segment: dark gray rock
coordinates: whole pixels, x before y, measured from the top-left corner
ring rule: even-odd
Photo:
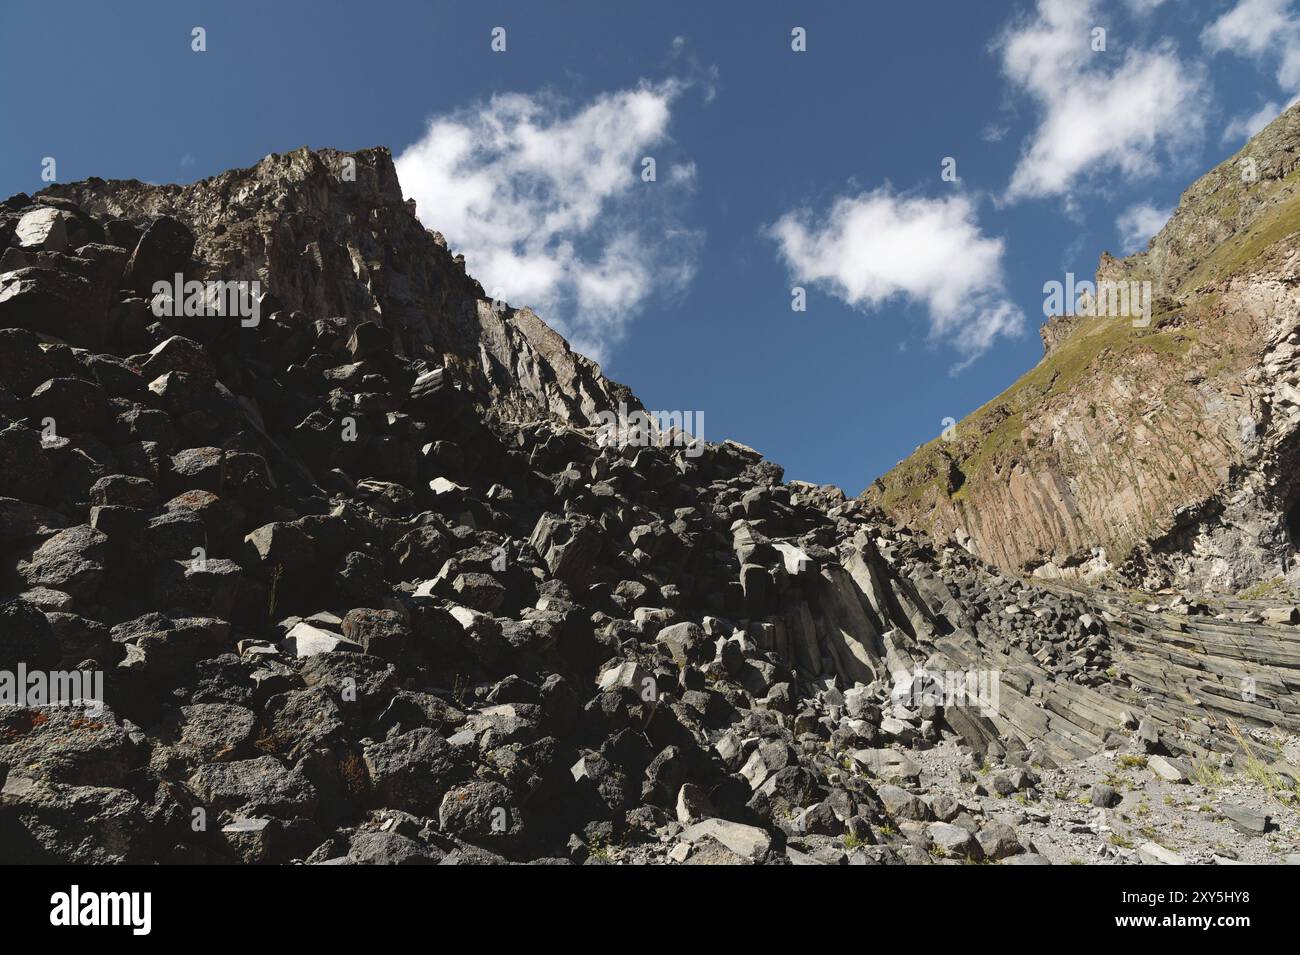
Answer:
[[[431,815],[438,811],[444,795],[461,773],[446,741],[433,729],[418,727],[383,741],[366,745],[362,753],[371,785],[380,805],[388,806],[423,815]]]
[[[1236,803],[1221,803],[1218,807],[1219,811],[1235,829],[1249,836],[1260,836],[1267,832],[1270,827],[1272,820],[1270,815],[1260,809]]]
[[[58,532],[49,538],[26,560],[19,563],[19,574],[29,587],[46,587],[67,593],[77,600],[89,600],[97,594],[104,580],[107,536],[87,525],[78,525]]]
[[[15,598],[0,603],[0,671],[15,673],[20,663],[33,670],[48,670],[56,666],[61,656],[61,647],[44,613],[32,604],[20,598]]]
[[[310,816],[318,806],[319,796],[311,781],[300,770],[288,768],[277,758],[267,755],[244,760],[202,765],[189,777],[188,785],[198,799],[213,811],[230,811],[247,815],[270,814],[280,816]]]
[[[442,831],[472,843],[480,843],[490,846],[508,847],[520,840],[524,832],[524,823],[522,812],[510,791],[499,783],[483,780],[475,780],[449,790],[443,798],[438,811],[439,824]]]
[[[1102,808],[1112,808],[1122,802],[1122,796],[1112,787],[1104,783],[1094,783],[1090,790],[1090,801],[1092,805]]]

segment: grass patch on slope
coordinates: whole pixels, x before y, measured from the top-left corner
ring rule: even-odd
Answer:
[[[1300,230],[1300,190],[1262,214],[1249,228],[1221,243],[1197,266],[1184,282],[1182,288],[1184,292],[1195,289],[1211,282],[1231,276],[1242,270],[1275,244]],[[1285,188],[1295,189],[1300,182],[1300,169],[1281,180]]]
[[[1167,315],[1154,316],[1151,327],[1135,329],[1127,318],[1085,317],[1071,335],[1007,390],[963,419],[956,427],[957,440],[932,439],[880,479],[883,485],[882,504],[888,511],[907,503],[921,503],[933,490],[956,501],[964,499],[973,481],[995,464],[1009,462],[1023,448],[1024,412],[1040,407],[1043,401],[1069,391],[1111,355],[1125,355],[1136,349],[1146,349],[1160,355],[1183,355],[1197,338],[1196,328],[1178,326],[1160,327]],[[949,461],[955,462],[966,480],[949,495]]]

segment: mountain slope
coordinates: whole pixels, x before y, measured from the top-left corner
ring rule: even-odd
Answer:
[[[1080,834],[1077,799],[1127,751],[1127,784],[1155,800],[1191,861],[1210,861],[1213,843],[1265,862],[1273,844],[1217,830],[1145,768],[1148,756],[1215,768],[1239,721],[1280,763],[1300,719],[1293,613],[1262,620],[1256,605],[1224,605],[1222,619],[1165,620],[1188,603],[1138,608],[1010,578],[958,548],[938,548],[834,488],[784,481],[782,469],[745,446],[591,427],[593,413],[629,396],[526,310],[496,310],[402,200],[385,150],[298,152],[186,187],[86,181],[0,202],[0,690],[0,849],[6,862],[399,864],[526,861],[815,864],[1096,859],[1134,863],[1162,847],[1113,845],[1120,819]],[[190,281],[265,281],[255,316],[153,293],[179,274]],[[1291,834],[1300,815],[1269,802],[1286,764],[1243,792]],[[12,689],[19,672],[58,677],[58,697]],[[357,161],[357,183],[332,175],[348,158]],[[1032,799],[1043,813],[1006,813]]]
[[[396,353],[457,369],[493,409],[522,418],[549,414],[587,425],[600,410],[635,400],[627,389],[604,378],[596,364],[569,349],[567,342],[530,311],[492,302],[465,270],[463,258],[451,256],[441,235],[424,230],[401,191],[389,149],[383,147],[350,153],[302,149],[266,157],[254,167],[232,171],[186,186],[156,186],[134,181],[92,181],[51,187],[44,195],[68,199],[92,215],[140,220],[163,215],[175,217],[196,233],[194,278],[259,279],[286,312],[378,322],[391,332]]]
[[[1300,254],[1300,107],[1293,107],[1185,192],[1173,217],[1143,252],[1122,260],[1103,255],[1097,281],[1151,281],[1155,297],[1151,324],[1136,328],[1128,318],[1061,317],[1043,326],[1044,359],[1014,385],[958,424],[953,441],[933,440],[875,482],[864,494],[896,518],[944,538],[955,535],[981,556],[1006,568],[1049,576],[1115,573],[1132,583],[1232,591],[1280,577],[1300,584],[1294,556],[1300,528],[1295,512],[1298,403],[1296,342],[1300,324]]]

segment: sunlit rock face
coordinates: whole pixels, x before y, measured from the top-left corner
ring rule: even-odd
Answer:
[[[1043,326],[1044,359],[1021,380],[954,428],[949,438],[927,444],[874,484],[866,495],[896,518],[944,538],[955,537],[1003,568],[1043,575],[1232,593],[1271,581],[1300,584],[1298,454],[1300,306],[1300,199],[1295,182],[1300,160],[1300,108],[1293,107],[1185,192],[1175,214],[1144,251],[1124,259],[1103,255],[1095,284],[1151,289],[1150,316],[1072,315],[1051,319]]]

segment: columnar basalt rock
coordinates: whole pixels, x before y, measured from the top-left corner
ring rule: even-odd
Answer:
[[[188,277],[259,281],[270,296],[261,310],[280,314],[272,334],[299,348],[326,329],[310,327],[324,320],[336,336],[354,341],[359,325],[387,331],[395,353],[430,369],[450,366],[464,373],[488,405],[511,416],[544,415],[587,425],[598,411],[623,401],[639,407],[626,388],[604,378],[598,366],[572,351],[565,340],[528,311],[492,302],[439,235],[423,227],[403,197],[389,150],[379,148],[350,153],[302,149],[266,157],[257,165],[183,187],[99,180],[50,187],[41,197],[46,203],[71,202],[108,228],[139,230],[123,281],[146,300],[154,282],[180,272]]]
[[[529,312],[497,309],[404,203],[386,150],[298,152],[182,188],[90,180],[0,204],[5,241],[0,300],[0,542],[7,559],[0,604],[0,670],[70,668],[104,674],[103,699],[45,706],[24,696],[0,704],[0,843],[17,861],[410,863],[538,860],[778,864],[1041,859],[1025,822],[1003,818],[997,800],[1050,798],[1040,777],[1117,748],[1201,762],[1232,747],[1219,717],[1289,726],[1296,661],[1279,623],[1261,658],[1261,702],[1240,708],[1205,684],[1230,678],[1239,629],[1196,625],[1189,653],[1153,637],[1145,613],[1003,576],[959,547],[937,547],[834,488],[784,480],[782,469],[736,442],[622,448],[600,432],[599,413],[636,402]],[[175,277],[262,282],[261,319],[154,312],[149,290]],[[930,755],[996,774],[938,784]]]
[[[1114,580],[1149,588],[1171,586],[1230,595],[1273,580],[1300,589],[1300,486],[1296,481],[1300,415],[1300,290],[1300,206],[1295,175],[1300,159],[1300,106],[1292,106],[1239,151],[1193,184],[1147,250],[1123,259],[1102,255],[1097,283],[1151,283],[1150,322],[1127,315],[1068,315],[1050,319],[1043,327],[1043,360],[1010,388],[878,479],[864,495],[900,521],[961,544],[1003,568],[1053,579]]]

